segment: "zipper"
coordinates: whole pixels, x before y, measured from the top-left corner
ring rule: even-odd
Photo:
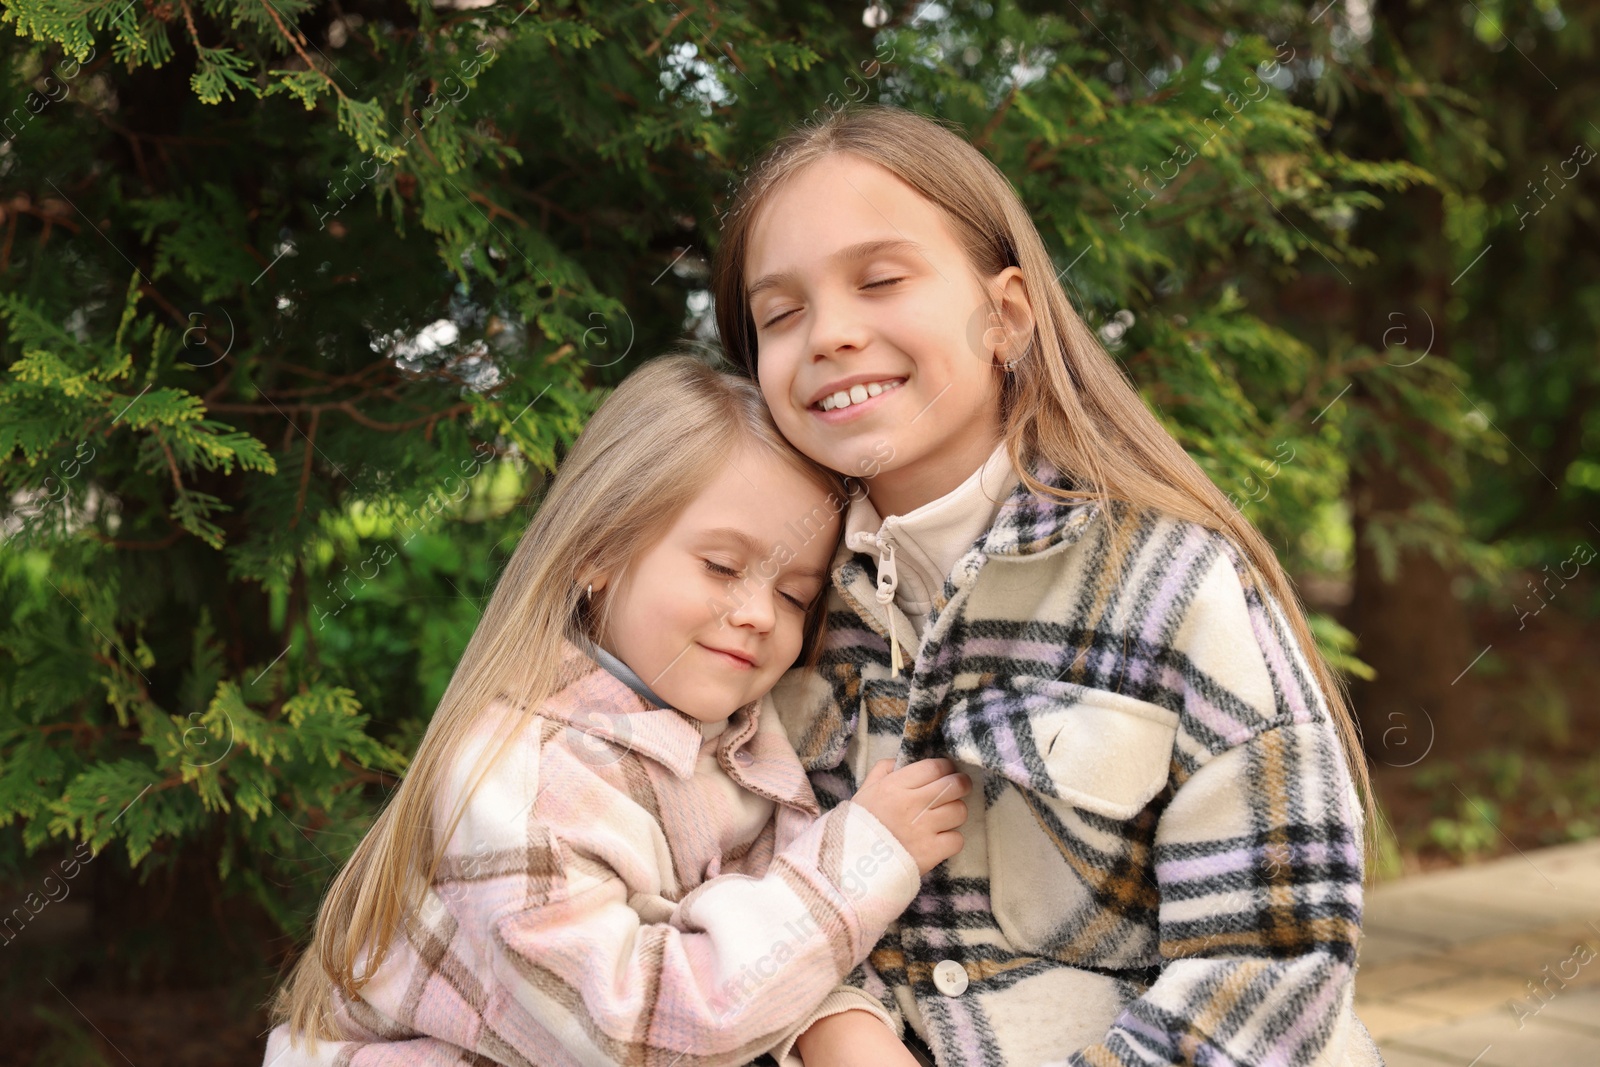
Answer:
[[[898,582],[894,543],[892,539],[881,534],[874,535],[874,541],[880,554],[877,583],[876,600],[886,608],[886,621],[889,632],[891,651],[891,677],[898,677],[902,665],[902,661],[890,606],[895,598]]]

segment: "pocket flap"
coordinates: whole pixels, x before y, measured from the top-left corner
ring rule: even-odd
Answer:
[[[952,758],[983,767],[1029,790],[1118,820],[1134,817],[1162,790],[1168,779],[1179,714],[1147,702],[1061,680],[1015,677],[963,695],[952,706],[942,727]]]

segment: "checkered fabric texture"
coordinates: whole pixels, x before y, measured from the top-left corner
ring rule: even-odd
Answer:
[[[789,1048],[807,1018],[865,955],[918,890],[915,861],[876,818],[855,804],[836,804],[824,815],[769,701],[754,702],[736,712],[720,736],[704,740],[698,724],[675,710],[654,707],[569,642],[563,651],[558,692],[534,713],[516,712],[512,745],[474,792],[421,905],[406,921],[387,958],[356,999],[338,998],[336,1021],[343,1038],[291,1049],[283,1025],[269,1036],[266,1067],[418,1067],[456,1063],[560,1067],[579,1064],[735,1067],[768,1053],[799,1067]],[[716,767],[743,789],[772,801],[773,814],[751,840],[734,840],[723,786],[710,781],[703,756],[713,749]],[[463,753],[435,805],[434,824],[442,829],[489,734],[489,718]]]
[[[1197,525],[1124,507],[1040,499],[1019,483],[989,529],[953,567],[919,642],[899,606],[876,601],[876,559],[843,548],[834,561],[826,646],[819,669],[788,673],[772,696],[824,808],[845,801],[876,760],[949,756],[974,778],[963,851],[923,878],[922,892],[847,981],[825,1010],[872,1005],[925,1039],[941,1067],[1069,1063],[1075,1067],[1381,1064],[1378,1052],[1351,1009],[1362,900],[1362,814],[1328,710],[1279,607],[1268,598],[1230,542]],[[957,996],[939,993],[932,972],[945,959],[964,966],[970,985]],[[918,648],[911,671],[890,676],[889,627],[904,648]],[[1045,463],[1030,468],[1042,483],[1069,489],[1070,481]]]

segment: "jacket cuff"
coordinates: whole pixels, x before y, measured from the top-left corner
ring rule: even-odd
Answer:
[[[842,835],[836,869],[833,864],[823,863],[824,869],[855,912],[861,940],[853,949],[857,962],[864,958],[888,928],[916,898],[921,889],[921,873],[914,859],[892,832],[863,806],[846,800],[828,814],[827,818],[842,820]]]
[[[800,1035],[821,1018],[848,1010],[865,1010],[877,1017],[899,1038],[902,1034],[898,1022],[887,1013],[879,1001],[861,989],[851,986],[840,986],[830,993],[804,1021],[790,1031],[769,1053],[780,1067],[803,1067],[803,1062],[794,1049]]]

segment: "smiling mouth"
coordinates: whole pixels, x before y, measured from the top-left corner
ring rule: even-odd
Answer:
[[[719,657],[731,666],[742,669],[752,669],[757,666],[754,661],[742,655],[709,646],[701,645],[701,647]]]
[[[810,406],[811,410],[824,412],[846,408],[856,404],[860,404],[872,398],[893,390],[904,384],[905,378],[891,378],[878,381],[857,384],[824,397]]]

